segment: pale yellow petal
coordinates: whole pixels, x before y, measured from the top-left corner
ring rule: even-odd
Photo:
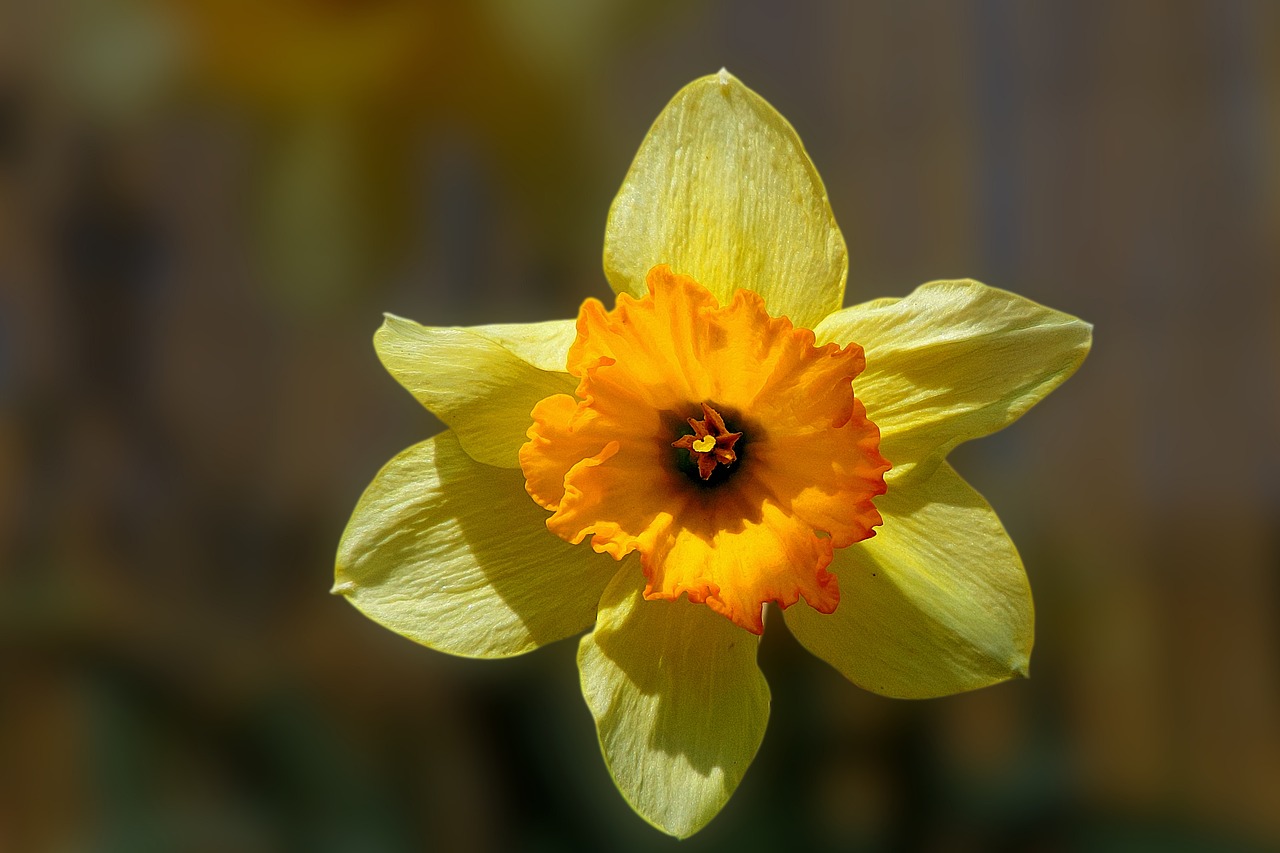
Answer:
[[[431,412],[452,428],[465,450],[480,463],[510,468],[518,467],[518,450],[525,441],[533,408],[541,399],[558,393],[573,393],[577,381],[564,372],[564,356],[561,352],[556,369],[554,352],[565,343],[565,327],[554,323],[532,324],[523,330],[514,325],[464,328],[427,327],[389,314],[375,336],[375,348],[386,369]]]
[[[829,569],[838,577],[842,599],[834,613],[826,616],[806,607],[789,608],[783,615],[794,636],[807,648],[863,688],[888,696],[907,698],[933,697],[967,691],[1026,673],[1034,634],[1032,597],[1021,559],[991,507],[945,462],[926,479],[907,488],[890,490],[876,501],[884,520],[874,537],[837,552]]]
[[[854,383],[855,394],[866,404],[868,416],[881,430],[881,453],[895,466],[890,478],[903,478],[909,467],[925,461],[924,475],[958,443],[1003,429],[1065,380],[1077,369],[1091,348],[1091,325],[1008,292],[970,281],[944,281],[923,285],[906,298],[879,300],[841,310],[823,320],[815,330],[819,342],[858,343],[863,347],[868,367]]]
[[[456,655],[488,658],[515,655],[580,632],[592,625],[599,596],[618,567],[614,561],[587,548],[575,548],[545,529],[545,512],[528,497],[521,472],[479,464],[462,450],[454,434],[447,432],[405,450],[382,469],[360,499],[339,545],[334,589],[373,620],[421,644]]]
[[[689,83],[663,110],[645,138],[611,208],[605,232],[604,269],[614,291],[644,296],[646,274],[654,265],[667,264],[676,272],[695,278],[725,304],[738,287],[761,293],[771,314],[789,317],[796,325],[809,328],[842,305],[847,269],[846,245],[833,217],[824,186],[793,128],[774,108],[726,71]]]
[[[581,640],[578,657],[584,696],[596,721],[602,752],[617,786],[637,814],[672,836],[687,837],[698,831],[718,813],[732,795],[760,745],[767,723],[770,699],[768,687],[755,662],[758,638],[703,606],[683,601],[645,601],[640,594],[645,581],[634,561],[610,585],[604,595],[595,631]]]

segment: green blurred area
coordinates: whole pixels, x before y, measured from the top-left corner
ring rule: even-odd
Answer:
[[[386,632],[328,593],[337,538],[364,485],[391,455],[439,428],[379,367],[369,340],[384,310],[435,325],[568,318],[585,296],[608,296],[599,261],[606,208],[649,124],[681,84],[725,66],[792,120],[825,180],[851,252],[848,302],[903,294],[931,278],[976,277],[1094,322],[1095,350],[1078,375],[1007,432],[959,449],[952,459],[999,511],[1028,564],[1039,620],[1031,680],[918,704],[869,696],[806,655],[773,618],[760,654],[774,700],[764,747],[726,811],[682,850],[1263,850],[1280,848],[1280,39],[1280,5],[1265,0],[1218,2],[753,2],[296,0],[64,0],[0,5],[0,765],[0,850],[146,851],[641,850],[675,845],[634,817],[610,784],[577,683],[572,640],[510,662],[447,659]]]

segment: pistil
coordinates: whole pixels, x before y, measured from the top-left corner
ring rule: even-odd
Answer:
[[[687,450],[697,464],[699,477],[704,481],[709,481],[718,464],[727,467],[733,464],[738,458],[733,446],[742,436],[742,432],[730,432],[720,414],[704,401],[701,405],[704,415],[702,420],[691,418],[686,420],[695,433],[683,436],[672,443],[672,447]]]

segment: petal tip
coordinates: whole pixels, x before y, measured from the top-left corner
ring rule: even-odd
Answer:
[[[390,312],[383,312],[382,317],[382,322],[374,335],[380,334],[403,333],[407,329],[411,329],[419,325],[415,321],[402,317]]]
[[[345,596],[355,591],[356,585],[353,581],[349,580],[336,581],[329,593],[336,595]]]

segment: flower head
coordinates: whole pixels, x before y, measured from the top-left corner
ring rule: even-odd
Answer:
[[[588,629],[578,654],[583,689],[612,778],[635,810],[660,829],[683,837],[699,830],[728,801],[760,744],[768,714],[769,692],[754,659],[765,603],[776,602],[799,642],[865,689],[900,697],[939,696],[1025,674],[1033,636],[1030,593],[1020,559],[992,510],[944,461],[951,447],[1009,424],[1077,369],[1091,345],[1087,323],[972,281],[935,282],[902,299],[881,299],[842,310],[847,256],[820,181],[790,125],[760,98],[723,71],[682,89],[652,127],[609,214],[605,271],[618,297],[613,310],[590,298],[573,321],[445,330],[390,317],[374,339],[386,368],[451,429],[393,458],[362,496],[340,545],[335,589],[373,619],[425,645],[455,654],[485,657],[517,654]]]

